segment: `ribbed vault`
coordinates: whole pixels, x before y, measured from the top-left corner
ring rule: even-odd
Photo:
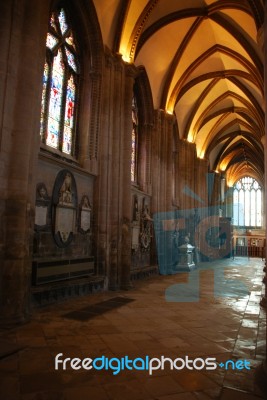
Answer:
[[[99,15],[103,20],[104,8],[108,9],[110,16],[106,24],[101,23],[104,43],[122,55],[125,61],[145,69],[151,87],[154,109],[160,108],[171,114],[175,114],[177,120],[178,132],[180,139],[195,143],[198,157],[209,159],[210,170],[226,171],[229,182],[249,173],[261,181],[263,176],[263,139],[264,134],[263,85],[263,55],[258,43],[259,31],[263,22],[263,2],[250,0],[163,0],[130,0],[124,1],[114,0],[108,1],[95,1],[95,6]]]

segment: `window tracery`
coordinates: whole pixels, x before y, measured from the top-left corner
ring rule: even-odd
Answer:
[[[237,181],[234,186],[233,193],[233,223],[235,226],[254,227],[262,227],[262,189],[259,183],[253,177],[246,176]]]
[[[74,39],[73,32],[69,23],[65,10],[62,8],[53,12],[50,19],[46,42],[46,58],[44,67],[40,126],[40,133],[42,142],[51,147],[70,155],[75,154],[75,136],[77,109],[78,104],[77,99],[77,95],[79,76],[79,65],[77,53],[77,47]]]

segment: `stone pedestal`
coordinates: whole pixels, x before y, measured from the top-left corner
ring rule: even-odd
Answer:
[[[194,246],[188,243],[186,243],[180,246],[179,247],[179,261],[176,267],[176,270],[179,271],[190,271],[196,268],[196,266],[193,259],[193,254]]]

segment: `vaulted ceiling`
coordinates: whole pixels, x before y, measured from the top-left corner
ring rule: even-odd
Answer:
[[[209,159],[211,170],[226,171],[229,183],[248,173],[261,181],[263,177],[264,142],[263,59],[262,49],[258,42],[260,29],[263,23],[263,0],[99,0],[94,0],[99,20],[104,44],[121,55],[125,61],[145,68],[150,82],[154,106],[176,116],[180,139],[195,143],[198,157]]]

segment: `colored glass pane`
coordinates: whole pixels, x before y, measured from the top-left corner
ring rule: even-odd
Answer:
[[[65,70],[63,61],[62,60],[62,54],[60,50],[59,50],[57,55],[54,59],[52,73],[52,78],[50,95],[49,112],[48,122],[47,143],[49,145],[57,148],[59,143],[59,136],[60,120],[62,103],[63,91],[64,70]]]
[[[49,74],[49,67],[47,63],[45,63],[43,75],[43,85],[42,92],[41,111],[40,130],[40,134],[41,136],[44,134],[45,128],[45,109],[47,94],[47,86]]]
[[[136,181],[137,157],[137,150],[138,130],[138,113],[136,101],[135,96],[133,96],[132,103],[132,122],[133,126],[132,131],[132,142],[131,163],[131,181],[134,182]]]
[[[75,49],[76,49],[76,47],[74,41],[73,35],[71,31],[69,35],[66,39],[67,44],[71,46]]]
[[[44,71],[41,113],[40,121],[41,125],[40,133],[43,140],[47,145],[60,150],[68,154],[72,153],[72,147],[75,125],[74,121],[76,102],[76,88],[78,63],[76,57],[76,48],[72,32],[70,29],[65,11],[61,8],[60,11],[54,12],[50,19],[49,29],[46,40],[46,47],[50,50],[49,55],[49,60],[46,61]]]
[[[134,127],[132,130],[132,144],[131,161],[131,181],[135,181],[136,162],[136,132]]]
[[[66,54],[68,62],[68,63],[72,69],[76,72],[77,72],[77,68],[74,55],[65,47]]]
[[[69,154],[71,153],[72,143],[72,129],[69,127],[65,126],[64,129],[63,144],[62,151],[65,153]]]
[[[52,34],[48,33],[47,35],[46,44],[47,47],[52,50],[58,42],[58,41]]]
[[[74,123],[74,114],[75,100],[75,96],[76,90],[74,80],[72,74],[70,78],[68,81],[67,88],[66,101],[65,108],[64,129],[63,144],[62,151],[69,154],[71,151],[72,140]]]
[[[62,8],[58,16],[59,23],[62,34],[64,35],[68,28],[67,22],[66,21],[66,17],[65,13],[63,9]]]
[[[50,19],[50,26],[56,30],[57,32],[57,27],[55,21],[55,16],[53,13]]]

